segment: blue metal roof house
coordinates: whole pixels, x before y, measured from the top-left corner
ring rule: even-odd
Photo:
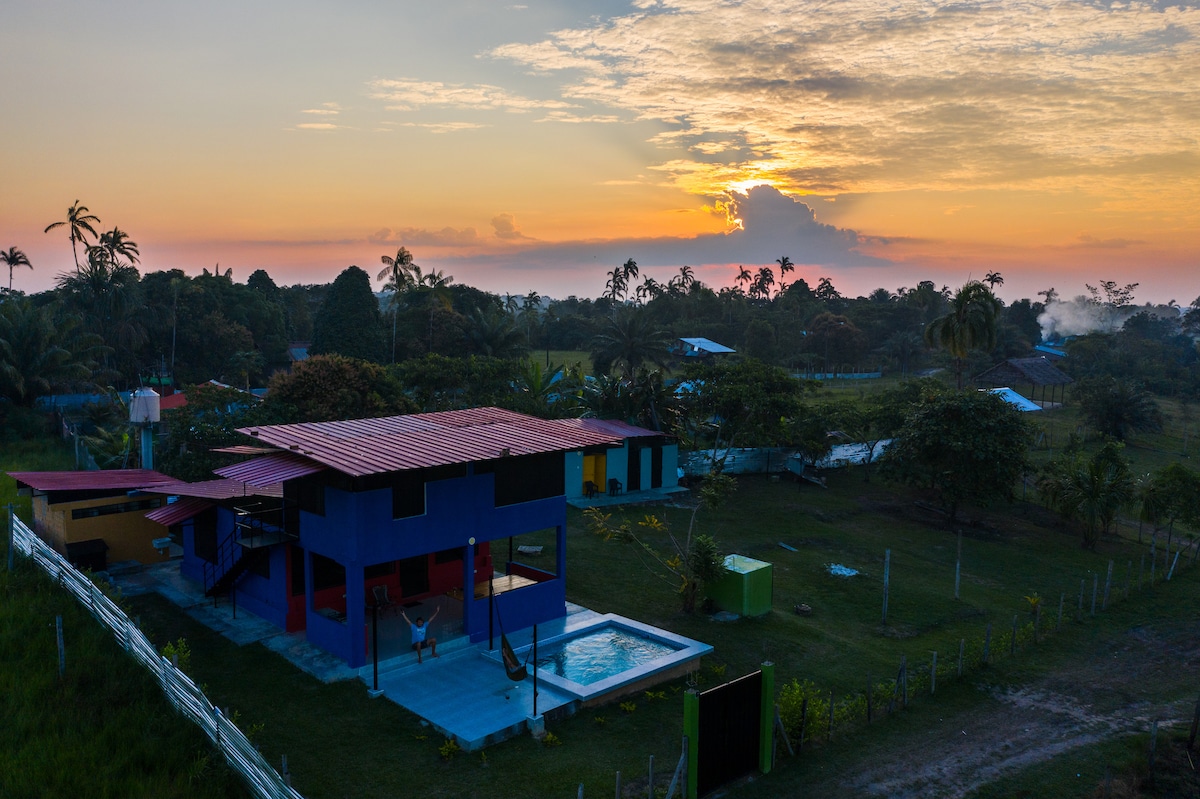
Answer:
[[[588,459],[597,487],[615,476],[626,490],[675,477],[675,445],[660,434],[616,422],[593,420],[543,420],[496,407],[381,418],[255,427],[241,430],[256,446],[237,449],[259,456],[216,472],[225,480],[163,487],[163,492],[180,498],[154,513],[183,544],[182,573],[203,584],[207,595],[231,593],[238,605],[288,631],[304,630],[309,642],[359,668],[368,662],[372,606],[401,604],[413,616],[437,608],[443,634],[484,641],[498,625],[514,630],[565,616],[566,498],[584,494]],[[526,558],[521,552],[544,549],[547,554]]]

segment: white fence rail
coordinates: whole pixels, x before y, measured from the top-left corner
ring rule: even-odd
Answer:
[[[11,516],[13,545],[45,570],[48,575],[76,596],[96,618],[110,629],[121,646],[156,676],[164,693],[180,712],[199,726],[222,753],[231,767],[241,774],[256,795],[265,799],[303,799],[302,795],[288,785],[287,780],[274,770],[234,723],[227,718],[186,675],[160,654],[126,614],[83,574],[43,541],[18,518]]]

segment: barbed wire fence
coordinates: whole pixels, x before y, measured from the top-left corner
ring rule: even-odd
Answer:
[[[156,650],[134,621],[95,584],[40,538],[9,509],[9,567],[12,567],[11,554],[15,549],[32,560],[62,587],[72,593],[95,618],[109,629],[122,647],[157,678],[164,694],[180,713],[199,727],[222,754],[229,765],[241,775],[253,793],[263,799],[305,799],[291,786],[285,758],[282,775],[273,768],[234,722],[209,700],[190,678]]]

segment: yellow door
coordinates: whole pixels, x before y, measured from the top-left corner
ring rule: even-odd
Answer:
[[[586,493],[587,483],[591,482],[601,494],[605,490],[606,482],[606,454],[584,455],[583,475],[584,487]]]

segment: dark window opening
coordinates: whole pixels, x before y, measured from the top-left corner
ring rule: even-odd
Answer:
[[[122,513],[152,510],[161,506],[162,500],[159,496],[151,499],[134,500],[126,502],[97,506],[71,509],[72,520],[78,520]]]
[[[434,553],[435,564],[443,564],[461,561],[463,556],[462,548],[451,548]]]
[[[346,582],[344,566],[336,561],[318,554],[312,554],[313,590],[315,592],[338,587],[344,587]]]
[[[425,483],[424,476],[418,472],[401,472],[393,475],[392,486],[392,519],[398,519],[419,516],[425,514]]]
[[[383,578],[395,573],[395,561],[389,561],[387,562],[364,567],[364,579],[368,580],[373,579]]]
[[[211,562],[215,562],[217,555],[217,522],[218,514],[216,508],[209,508],[193,517],[193,546],[195,555],[199,558]]]
[[[539,455],[493,461],[494,466],[495,505],[498,507],[564,495],[565,467],[563,454],[556,452]]]
[[[284,482],[284,501],[287,505],[297,507],[302,511],[325,517],[325,482],[310,476]]]
[[[429,589],[428,555],[419,555],[398,561],[399,578],[402,597],[409,597],[428,593]]]

